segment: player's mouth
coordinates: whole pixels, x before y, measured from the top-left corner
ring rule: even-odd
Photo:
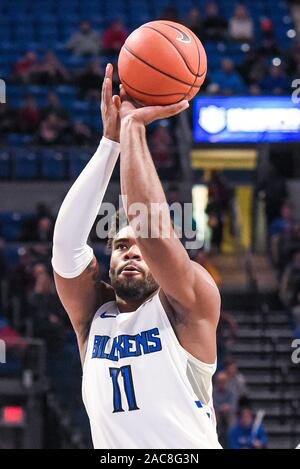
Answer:
[[[126,266],[122,268],[121,273],[127,276],[133,275],[141,273],[141,270],[138,268],[133,264],[127,264]]]

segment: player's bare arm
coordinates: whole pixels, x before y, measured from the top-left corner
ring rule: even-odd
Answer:
[[[155,227],[156,237],[137,237],[137,243],[141,250],[142,254],[161,290],[161,298],[168,311],[173,327],[182,346],[197,358],[208,363],[213,363],[216,358],[216,329],[219,318],[220,304],[220,297],[218,289],[210,275],[200,266],[190,260],[187,253],[179,240],[176,236],[172,227],[167,205],[163,215],[164,223]],[[121,145],[121,184],[122,194],[127,195],[127,208],[137,202],[144,204],[147,208],[147,219],[143,221],[153,228],[152,220],[156,215],[153,204],[166,204],[166,198],[148,148],[146,139],[145,126],[155,120],[169,117],[182,111],[188,107],[187,101],[168,106],[158,106],[146,107],[137,109],[132,100],[126,96],[124,90],[121,89],[122,104],[120,109],[121,123],[120,141]],[[168,225],[169,236],[163,238],[162,231]],[[128,214],[131,225],[135,216]]]
[[[91,160],[72,187],[67,196],[60,210],[55,227],[53,253],[57,257],[63,257],[62,262],[71,263],[73,271],[61,274],[57,272],[55,268],[61,262],[53,262],[55,282],[59,296],[69,316],[77,336],[82,359],[84,358],[85,346],[91,320],[98,307],[103,303],[114,298],[113,289],[108,285],[101,281],[100,267],[90,248],[85,245],[87,238],[97,214],[97,204],[95,200],[97,192],[101,191],[101,171],[105,171],[107,168],[99,166],[99,162]],[[121,98],[112,95],[112,67],[109,63],[102,88],[101,105],[101,111],[105,138],[113,142],[119,142],[120,123],[118,109],[115,103]],[[76,270],[82,270],[82,263],[89,255],[91,259],[80,274],[76,275]],[[95,171],[99,171],[99,188],[93,180]],[[80,254],[83,259],[78,269],[76,263]],[[95,193],[88,193],[91,184],[94,184]],[[100,149],[100,154],[92,157],[101,159],[102,155]],[[100,196],[98,204],[102,204]],[[94,208],[90,208],[92,204],[95,204]],[[60,270],[67,270],[62,266]],[[108,172],[114,168],[109,168]]]

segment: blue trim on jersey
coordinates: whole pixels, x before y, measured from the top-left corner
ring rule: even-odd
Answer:
[[[198,408],[202,408],[203,407],[201,402],[199,401],[195,401],[196,404]]]

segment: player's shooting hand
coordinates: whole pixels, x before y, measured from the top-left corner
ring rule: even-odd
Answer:
[[[102,87],[101,102],[101,112],[103,124],[103,136],[111,140],[119,142],[120,140],[120,120],[119,113],[120,101],[120,97],[116,95],[112,96],[112,86],[113,66],[110,64],[108,64],[106,69],[105,76]]]
[[[146,106],[144,107],[139,103],[126,94],[123,86],[121,84],[120,89],[120,95],[121,103],[117,103],[120,107],[119,111],[121,120],[131,117],[135,121],[140,123],[146,126],[147,125],[156,120],[168,118],[180,113],[189,107],[189,104],[187,100],[184,100],[178,103],[170,105],[160,106]]]

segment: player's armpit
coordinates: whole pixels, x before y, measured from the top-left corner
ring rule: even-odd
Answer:
[[[91,322],[96,311],[101,305],[107,301],[114,299],[114,293],[112,287],[101,280],[100,266],[97,260],[94,256],[90,264],[79,276],[70,279],[62,277],[54,271],[54,278],[58,294],[63,305],[69,316],[70,320],[77,335],[78,341],[80,346],[86,341],[88,334]]]

